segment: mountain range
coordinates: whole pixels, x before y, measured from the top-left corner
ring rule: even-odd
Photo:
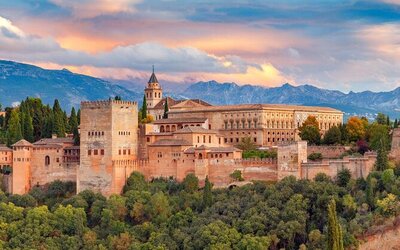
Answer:
[[[279,87],[265,87],[250,85],[239,85],[235,83],[219,83],[215,81],[201,82],[185,85],[177,83],[165,82],[159,79],[162,86],[167,91],[166,95],[176,98],[200,98],[212,104],[219,105],[245,103],[273,103],[324,106],[340,109],[348,115],[363,115],[372,118],[377,112],[382,112],[394,117],[400,117],[400,87],[388,92],[373,92],[369,91],[344,93],[340,91],[323,89],[310,85],[293,86],[287,83]],[[52,104],[55,98],[58,98],[63,106],[68,109],[73,106],[78,107],[81,100],[88,100],[107,99],[118,95],[124,98],[141,102],[143,95],[143,90],[147,81],[139,78],[127,80],[102,79],[80,74],[73,73],[66,69],[58,70],[50,70],[27,64],[10,61],[0,60],[0,101],[5,107],[15,104],[28,96],[40,97],[44,103]]]

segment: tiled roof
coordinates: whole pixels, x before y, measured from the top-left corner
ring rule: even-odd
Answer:
[[[236,105],[230,105],[212,106],[208,106],[196,107],[186,110],[170,110],[170,113],[201,112],[225,111],[234,111],[251,110],[249,111],[258,110],[264,110],[262,109],[269,110],[267,109],[274,110],[280,110],[297,111],[320,112],[329,112],[342,113],[341,111],[333,108],[327,107],[305,106],[294,105],[276,104],[240,104]]]
[[[12,151],[12,149],[8,147],[4,144],[0,144],[0,151]]]
[[[63,147],[62,145],[58,144],[34,144],[33,147],[36,148],[52,148],[59,149]]]
[[[63,149],[70,150],[76,150],[80,149],[80,146],[68,146],[70,147],[66,147]]]
[[[12,145],[13,146],[32,146],[32,144],[24,139],[21,140]]]
[[[206,118],[166,118],[168,119],[163,119],[157,120],[152,123],[156,124],[165,124],[182,123],[203,123],[208,119]]]
[[[181,139],[161,139],[157,141],[150,145],[148,146],[191,146],[192,144],[185,140]]]
[[[201,133],[214,134],[218,133],[216,131],[203,128],[204,127],[196,126],[188,126],[174,132],[175,134],[178,133]]]
[[[174,99],[170,97],[166,97],[166,98],[161,99],[152,109],[164,109],[165,102],[167,98],[168,98],[168,107],[170,107],[178,103],[180,101],[174,100]],[[148,108],[150,109],[152,108]]]
[[[214,153],[225,153],[236,152],[241,151],[241,150],[234,147],[208,147],[203,145],[199,147],[191,147],[185,150],[184,152],[189,154],[193,153],[197,150],[207,150]]]
[[[35,142],[34,145],[43,144],[52,144],[69,143],[73,143],[75,139],[66,137],[64,138],[44,138],[40,140]]]

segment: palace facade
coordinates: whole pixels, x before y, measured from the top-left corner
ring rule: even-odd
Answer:
[[[199,99],[179,100],[163,97],[161,86],[153,72],[145,90],[148,113],[157,119],[151,124],[138,124],[138,104],[134,102],[113,100],[81,102],[80,146],[74,146],[72,138],[51,138],[32,143],[22,140],[16,143],[10,148],[0,144],[0,162],[7,192],[18,194],[25,194],[35,185],[44,185],[57,179],[77,182],[77,192],[87,189],[101,192],[105,195],[120,193],[132,171],[139,171],[149,180],[160,177],[172,177],[181,182],[188,173],[194,173],[202,184],[207,176],[216,187],[230,186],[233,180],[229,177],[233,171],[240,170],[246,180],[261,180],[276,181],[290,175],[300,178],[312,178],[319,172],[323,172],[333,177],[343,168],[350,169],[354,177],[365,177],[373,167],[376,155],[370,153],[358,158],[326,159],[320,162],[308,162],[307,157],[309,152],[306,142],[299,140],[298,129],[306,118],[311,115],[317,117],[322,135],[331,127],[342,124],[343,113],[333,108],[267,104],[251,104],[220,106],[214,106]],[[235,147],[244,138],[249,138],[259,147],[270,147],[277,151],[277,159],[242,159],[242,151]],[[165,106],[168,105],[168,118],[163,119]],[[330,158],[336,155],[340,153],[330,153]]]

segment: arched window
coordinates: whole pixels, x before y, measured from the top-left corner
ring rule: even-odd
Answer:
[[[202,153],[199,153],[199,159],[203,159],[203,157]]]
[[[49,156],[45,156],[45,166],[49,166],[50,164],[50,157]]]

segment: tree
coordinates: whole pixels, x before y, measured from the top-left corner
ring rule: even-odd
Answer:
[[[338,126],[333,126],[326,132],[323,139],[323,143],[328,145],[339,144],[341,143],[342,137],[341,132]]]
[[[382,113],[378,113],[376,118],[375,119],[376,122],[381,125],[386,125],[387,123],[387,117],[386,115]]]
[[[205,185],[203,191],[203,207],[205,208],[211,206],[212,204],[213,199],[212,194],[212,185],[209,180],[208,177],[209,176],[206,176]]]
[[[347,123],[346,128],[348,136],[351,141],[356,141],[365,137],[366,130],[365,126],[365,122],[361,121],[363,120],[357,117],[350,117]]]
[[[131,190],[144,191],[148,190],[148,184],[145,179],[144,175],[139,172],[135,171],[134,171],[127,180],[126,184],[123,189],[123,193],[125,193]]]
[[[11,115],[8,123],[7,136],[7,144],[10,146],[23,138],[21,128],[20,118],[18,114],[17,109],[13,109],[11,112]]]
[[[21,127],[24,140],[25,139],[30,142],[33,142],[34,140],[34,134],[33,121],[28,107],[26,102],[23,102],[24,104],[25,105],[20,107],[20,111],[21,117],[20,116],[21,122]]]
[[[147,106],[146,95],[143,96],[143,101],[141,111],[141,119],[146,119],[147,117]]]
[[[396,119],[398,118],[396,118],[393,124],[393,128],[398,128],[399,126],[399,121]]]
[[[167,119],[168,117],[169,108],[168,105],[168,98],[169,97],[165,98],[164,109],[163,119]]]
[[[342,229],[337,218],[336,208],[336,204],[334,200],[332,199],[328,205],[328,224],[327,228],[328,246],[327,246],[329,250],[344,250],[343,240]]]
[[[337,175],[337,184],[342,187],[346,187],[349,182],[351,178],[351,174],[349,169],[345,168],[345,169],[340,170]]]
[[[184,188],[186,192],[191,193],[198,190],[199,185],[199,181],[195,174],[191,173],[184,178],[184,179],[182,183]]]
[[[319,144],[321,140],[321,137],[320,132],[318,128],[314,126],[308,126],[304,127],[304,125],[300,131],[299,136],[300,136],[302,140],[304,140],[308,141],[309,144]]]
[[[247,137],[249,136],[242,138],[241,142],[237,145],[238,148],[244,151],[248,151],[255,150],[257,148],[251,137]]]
[[[55,99],[53,107],[53,131],[51,131],[59,137],[65,137],[66,128],[65,127],[65,120],[64,113],[61,108],[59,103],[58,99]]]
[[[385,146],[382,146],[378,148],[377,152],[377,156],[375,164],[375,169],[379,171],[382,171],[388,168],[389,167],[388,154],[387,150],[383,147]]]
[[[368,129],[369,139],[369,145],[371,149],[376,150],[377,150],[381,147],[382,147],[386,150],[390,150],[390,136],[389,132],[390,130],[389,126],[376,123],[370,125]]]
[[[79,128],[78,119],[78,118],[76,114],[74,106],[73,108],[72,106],[71,113],[69,118],[69,122],[70,132],[74,133],[73,134],[74,142],[75,145],[79,145],[80,140],[78,126]]]
[[[242,176],[242,172],[239,170],[235,170],[230,174],[230,178],[231,178],[235,181],[242,181],[245,179]]]
[[[312,126],[318,128],[319,128],[319,124],[315,116],[310,115],[310,117],[309,115],[305,121],[304,121],[302,125],[299,129],[301,132],[301,129],[306,127],[308,126]]]

